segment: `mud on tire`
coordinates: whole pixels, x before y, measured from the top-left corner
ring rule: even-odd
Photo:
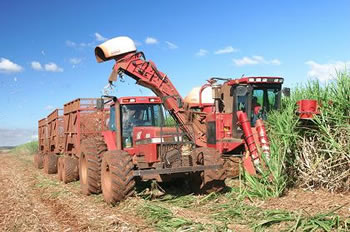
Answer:
[[[67,156],[63,157],[62,157],[61,161],[62,175],[62,180],[65,184],[78,180],[79,175],[78,166],[78,160],[74,158]]]
[[[220,192],[225,186],[225,180],[226,176],[224,167],[220,169],[208,169],[200,172],[196,172],[191,174],[191,184],[194,192],[199,193],[203,193]],[[198,148],[193,151],[191,155],[195,165],[224,165],[224,161],[220,154],[214,149],[210,148]]]
[[[39,153],[35,154],[33,158],[34,160],[34,166],[38,169],[42,169],[43,167],[43,155]]]
[[[79,159],[79,176],[80,180],[81,192],[86,195],[97,194],[101,192],[101,171],[102,155],[107,149],[102,139],[98,139],[87,139],[82,142],[81,149],[81,153]]]
[[[114,205],[130,196],[134,194],[135,181],[133,175],[133,171],[134,165],[133,165],[131,157],[127,152],[118,150],[106,152],[103,157],[101,175],[102,189],[104,200],[108,203]]]
[[[55,154],[51,154],[53,153],[44,155],[43,164],[44,172],[48,174],[56,174],[57,172],[57,166],[58,156]]]

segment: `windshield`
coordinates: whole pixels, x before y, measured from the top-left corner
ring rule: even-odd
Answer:
[[[150,126],[160,127],[162,120],[162,109],[160,104],[130,104],[126,105],[121,105],[122,128],[123,146],[126,147],[132,147],[132,131],[135,126],[141,127]]]
[[[266,113],[272,110],[277,110],[279,106],[279,96],[280,92],[279,89],[273,89],[266,88],[262,89],[254,89],[252,94],[251,111],[251,122],[252,126],[255,126],[256,120],[260,118],[264,119],[265,121],[267,117]]]
[[[277,89],[255,89],[253,90],[252,107],[257,106],[259,106],[266,111],[274,110],[277,109],[278,105],[278,100],[277,102],[279,90]]]

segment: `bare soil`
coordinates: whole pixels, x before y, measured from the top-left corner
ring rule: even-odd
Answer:
[[[159,205],[171,211],[175,217],[183,218],[204,225],[223,225],[213,218],[212,207],[227,203],[228,199],[222,196],[203,204],[201,203],[207,196],[201,196],[194,198],[200,201],[189,207],[183,207],[164,201],[145,200],[139,197],[133,197],[112,208],[103,201],[102,195],[85,196],[81,194],[79,182],[64,184],[57,180],[57,175],[45,175],[42,170],[35,169],[33,163],[33,156],[27,155],[18,155],[6,153],[0,153],[0,231],[156,231],[156,227],[150,223],[140,213],[140,209],[145,203]],[[296,212],[302,211],[309,214],[324,213],[343,205],[343,207],[335,213],[346,218],[350,216],[350,194],[334,194],[322,191],[309,192],[298,189],[290,190],[284,197],[251,203],[263,209],[279,209]],[[247,225],[237,225],[233,223],[226,226],[234,231],[251,231]]]
[[[40,170],[35,169],[31,160],[32,156],[22,156],[10,154],[0,154],[0,231],[152,231],[142,218],[131,212],[122,209],[126,203],[116,207],[111,207],[104,203],[101,195],[97,196],[85,196],[80,193],[79,182],[68,184],[64,184],[58,181],[56,175],[46,175]]]
[[[336,214],[343,217],[350,217],[350,192],[339,194],[341,193],[333,193],[322,190],[310,191],[299,189],[292,189],[294,190],[289,190],[285,197],[270,199],[264,202],[260,207],[267,209],[284,209],[290,211],[302,211],[308,214],[312,215],[316,214],[320,212],[325,213],[336,209]]]

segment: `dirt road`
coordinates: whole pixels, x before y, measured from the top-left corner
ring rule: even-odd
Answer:
[[[31,156],[17,155],[2,153],[0,157],[0,231],[107,231],[134,231],[145,230],[147,226],[143,219],[132,213],[128,213],[127,210],[119,211],[126,205],[122,205],[113,208],[105,204],[101,196],[85,196],[79,193],[79,182],[65,185],[56,180],[56,175],[46,175],[40,170],[35,169],[32,164]]]

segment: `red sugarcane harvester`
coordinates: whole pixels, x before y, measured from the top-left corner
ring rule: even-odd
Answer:
[[[269,145],[264,125],[262,119],[266,118],[266,113],[271,110],[280,108],[283,78],[277,77],[245,77],[238,79],[210,78],[208,82],[200,88],[191,92],[190,96],[184,99],[180,95],[168,76],[157,69],[154,62],[146,60],[143,53],[137,51],[134,43],[129,37],[118,37],[107,41],[95,48],[95,53],[98,63],[113,59],[116,61],[109,79],[110,84],[120,76],[126,75],[136,80],[137,84],[150,89],[161,99],[165,107],[169,111],[189,140],[195,144],[196,149],[200,148],[204,150],[215,149],[217,153],[227,161],[243,158],[244,167],[251,175],[261,168],[261,153],[265,154],[267,160],[269,156]],[[203,97],[206,88],[210,88],[212,93],[212,101],[203,101],[207,96]],[[234,171],[227,169],[227,175]],[[219,81],[224,82],[219,85]]]

